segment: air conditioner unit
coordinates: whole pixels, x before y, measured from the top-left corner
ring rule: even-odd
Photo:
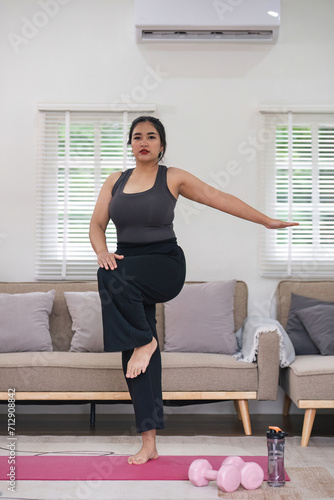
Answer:
[[[135,0],[135,15],[136,39],[138,43],[161,42],[266,42],[272,43],[276,42],[280,23],[280,0]]]

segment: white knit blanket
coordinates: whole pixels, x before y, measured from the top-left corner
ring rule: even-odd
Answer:
[[[269,332],[276,331],[279,337],[280,365],[283,368],[289,366],[295,358],[295,353],[293,345],[288,335],[281,324],[276,319],[254,316],[248,316],[241,328],[237,331],[236,335],[239,349],[233,356],[238,360],[246,362],[252,362],[256,361],[258,351],[259,339],[260,334],[264,334]]]

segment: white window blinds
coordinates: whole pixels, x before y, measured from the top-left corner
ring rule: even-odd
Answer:
[[[299,226],[282,230],[263,230],[261,242],[261,267],[262,275],[267,277],[318,278],[334,278],[334,112],[294,112],[272,113],[267,111],[262,114],[262,125],[261,134],[264,145],[261,154],[261,190],[263,197],[263,211],[274,218],[299,222]]]
[[[46,106],[40,106],[37,193],[37,247],[35,279],[40,280],[67,280],[96,279],[97,264],[96,257],[89,240],[89,222],[102,184],[111,173],[134,166],[130,148],[127,146],[128,130],[133,119],[142,114],[151,114],[155,109],[151,106],[144,109],[132,110],[108,110],[72,109],[50,109]],[[116,234],[114,225],[110,222],[106,233],[109,251],[116,249]]]

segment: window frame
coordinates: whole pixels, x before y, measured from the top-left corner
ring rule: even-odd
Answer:
[[[135,166],[130,154],[130,149],[127,144],[129,126],[135,117],[142,115],[155,115],[156,104],[58,104],[42,103],[37,105],[38,117],[37,187],[36,194],[36,244],[35,281],[96,280],[97,263],[95,254],[90,244],[88,230],[90,218],[103,182],[112,171],[122,171]],[[118,151],[122,151],[122,157],[109,153],[110,161],[106,160],[109,151],[113,151],[115,140],[110,139],[110,148],[103,158],[101,142],[102,132],[96,133],[99,123],[110,121],[110,130],[117,122]],[[73,128],[75,124],[79,132],[81,114],[83,118],[81,126],[88,128],[87,123],[91,125],[94,136],[92,143],[87,146],[88,140],[81,145],[80,136],[73,140]],[[106,232],[108,247],[112,252],[116,247],[116,229],[111,221]],[[62,120],[64,129],[64,145],[59,139]],[[55,118],[55,128],[48,127],[47,118]],[[93,180],[94,185],[86,189],[87,179]],[[82,147],[76,158],[73,149]],[[106,173],[109,164],[110,172]],[[80,206],[84,207],[81,213]]]
[[[320,200],[320,195],[324,187],[324,182],[319,186],[321,166],[318,141],[320,136],[320,127],[325,124],[330,128],[332,136],[334,138],[334,106],[259,106],[260,125],[258,133],[263,140],[259,150],[260,170],[260,185],[262,210],[271,217],[293,220],[297,209],[302,214],[304,209],[305,214],[310,213],[311,217],[311,229],[306,229],[306,221],[300,220],[299,226],[277,231],[272,231],[261,228],[260,243],[260,258],[261,276],[270,278],[323,279],[334,279],[334,244],[330,241],[334,240],[334,216],[330,219],[324,232],[319,216],[325,214],[327,210],[333,209],[329,214],[334,214],[334,180],[328,180],[328,186],[333,189],[333,199],[327,203]],[[310,123],[312,127],[310,142],[312,161],[310,165],[310,179],[309,184],[312,198],[311,205],[302,207],[302,202],[293,201],[299,196],[303,197],[307,191],[305,187],[307,183],[304,178],[304,186],[299,182],[295,173],[298,165],[303,165],[303,158],[295,160],[293,155],[297,151],[294,142],[297,135],[296,131],[304,123]],[[277,187],[278,181],[277,170],[280,165],[277,160],[277,127],[287,127],[288,135],[288,179],[287,184],[288,202],[284,205],[288,208],[283,216],[282,208],[284,204],[277,201],[278,195],[284,192],[283,186]],[[331,151],[329,172],[334,176],[334,143]],[[322,235],[325,231],[328,236],[330,243],[325,244]],[[300,156],[307,160],[307,150],[301,150]],[[286,243],[277,244],[279,237],[286,239]],[[307,169],[304,165],[304,171],[301,175],[302,180]]]

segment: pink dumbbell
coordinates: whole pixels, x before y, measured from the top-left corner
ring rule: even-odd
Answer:
[[[232,492],[237,490],[240,484],[240,480],[241,480],[239,468],[232,464],[223,464],[219,470],[220,471],[214,471],[210,463],[204,459],[195,459],[189,467],[188,476],[191,483],[196,486],[207,486],[211,480],[216,480],[219,490],[226,492]]]
[[[260,487],[263,481],[264,477],[264,472],[260,465],[254,462],[245,462],[241,457],[237,456],[229,456],[224,460],[222,465],[232,465],[236,466],[239,470],[240,474],[240,480],[243,487],[248,490],[252,490],[256,489]]]

